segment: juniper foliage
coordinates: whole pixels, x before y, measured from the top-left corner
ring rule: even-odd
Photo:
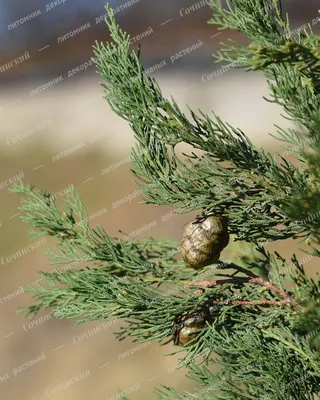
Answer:
[[[130,36],[118,26],[111,8],[106,6],[108,16],[106,20],[113,42],[94,44],[94,58],[98,72],[104,80],[105,98],[116,113],[129,122],[138,142],[131,154],[135,181],[144,194],[143,203],[158,205],[173,205],[177,214],[198,211],[199,217],[212,214],[225,216],[234,241],[244,241],[256,250],[253,256],[245,256],[241,265],[234,260],[224,259],[199,271],[190,270],[176,255],[179,251],[178,243],[147,238],[138,241],[128,237],[111,238],[101,226],[93,228],[88,224],[87,212],[77,193],[68,192],[61,210],[48,192],[21,183],[13,185],[12,192],[23,195],[20,209],[23,221],[33,226],[32,236],[50,235],[56,239],[57,245],[46,253],[53,264],[78,264],[84,267],[67,270],[62,268],[50,273],[42,271],[43,281],[27,287],[37,302],[26,309],[26,313],[34,316],[42,309],[51,308],[56,318],[76,318],[78,323],[97,320],[125,319],[126,324],[116,336],[121,340],[129,337],[142,342],[154,340],[166,345],[180,330],[181,316],[211,315],[195,330],[196,336],[184,347],[175,347],[181,354],[180,365],[188,368],[190,377],[198,386],[194,392],[178,393],[174,388],[164,387],[155,391],[159,399],[277,399],[314,399],[314,395],[320,395],[320,308],[319,279],[310,279],[294,254],[289,262],[276,252],[269,252],[264,247],[265,242],[291,238],[307,242],[309,257],[319,257],[320,227],[319,217],[320,193],[320,38],[314,34],[310,25],[301,31],[292,31],[279,0],[229,0],[223,9],[221,0],[215,0],[210,4],[215,14],[210,23],[218,25],[218,29],[235,29],[244,33],[251,42],[247,47],[230,40],[215,57],[231,66],[261,71],[268,79],[271,101],[282,106],[286,117],[298,122],[303,130],[277,128],[277,139],[283,142],[285,152],[296,156],[295,166],[279,153],[276,157],[254,146],[242,131],[221,120],[217,115],[189,109],[189,116],[185,115],[174,100],[165,99],[156,81],[145,73],[140,60],[140,48],[130,51]],[[179,158],[175,147],[182,142],[191,145],[196,151]],[[213,370],[214,365],[220,365],[219,373]]]

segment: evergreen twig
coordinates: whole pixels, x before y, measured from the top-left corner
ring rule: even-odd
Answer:
[[[19,182],[10,190],[23,196],[20,208],[22,220],[33,226],[32,236],[50,235],[57,240],[57,246],[46,253],[53,264],[80,264],[83,268],[42,272],[43,280],[27,288],[36,302],[24,311],[35,316],[42,309],[51,308],[56,318],[75,318],[79,324],[86,321],[124,319],[126,323],[117,334],[119,340],[130,337],[134,340],[182,343],[182,347],[175,347],[182,355],[180,363],[188,368],[190,377],[200,388],[194,392],[178,393],[174,388],[164,387],[156,392],[161,399],[238,399],[313,400],[315,395],[320,395],[320,368],[319,363],[320,341],[320,277],[310,279],[294,254],[289,261],[276,252],[272,253],[263,248],[262,242],[291,238],[307,241],[309,257],[319,257],[320,229],[319,207],[320,203],[320,38],[313,33],[310,25],[301,32],[293,32],[279,0],[228,0],[224,8],[221,0],[212,0],[214,15],[210,22],[222,29],[236,29],[245,34],[252,43],[247,47],[231,41],[217,55],[217,60],[249,70],[259,70],[267,76],[272,101],[282,106],[289,117],[303,125],[306,130],[303,137],[295,130],[278,128],[277,139],[286,144],[285,151],[296,154],[299,165],[295,166],[278,153],[278,162],[268,153],[255,147],[242,131],[224,122],[216,115],[210,116],[190,110],[190,119],[185,115],[174,100],[165,99],[157,82],[146,74],[140,60],[140,49],[130,51],[130,36],[119,28],[110,5],[106,7],[108,16],[107,23],[113,43],[95,43],[94,51],[98,72],[104,80],[105,98],[116,113],[129,122],[137,140],[137,146],[132,150],[133,173],[147,203],[174,206],[177,213],[199,212],[197,223],[212,214],[224,218],[234,239],[254,243],[257,253],[244,257],[241,266],[232,261],[224,263],[221,274],[210,265],[201,271],[192,271],[177,255],[179,243],[145,238],[141,241],[110,237],[102,226],[90,227],[85,206],[73,190],[68,192],[61,211],[49,193]],[[184,161],[176,155],[175,146],[180,143],[189,144],[200,152],[185,155]],[[220,373],[213,372],[210,366],[220,364]],[[204,270],[207,280],[198,280]]]

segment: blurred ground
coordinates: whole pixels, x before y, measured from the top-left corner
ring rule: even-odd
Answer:
[[[0,92],[0,104],[10,104],[17,99],[22,99],[0,113],[0,183],[23,171],[24,182],[33,184],[52,193],[57,193],[72,184],[78,189],[90,215],[107,208],[107,212],[92,221],[92,225],[101,224],[110,235],[117,236],[119,230],[131,232],[155,220],[157,225],[146,233],[157,237],[164,236],[180,241],[182,224],[192,216],[175,216],[162,223],[162,216],[171,211],[170,207],[158,208],[139,204],[137,198],[112,210],[111,204],[135,191],[135,187],[127,160],[134,138],[127,124],[109,110],[97,78],[75,80],[72,84],[52,88],[24,102],[23,94],[39,85],[31,80],[27,85]],[[40,314],[44,317],[31,325],[22,315],[16,315],[17,306],[28,306],[31,302],[29,294],[19,294],[19,288],[38,280],[37,270],[49,271],[53,269],[44,258],[43,250],[52,244],[48,239],[48,244],[0,267],[1,271],[0,294],[0,316],[2,323],[0,329],[0,385],[1,399],[41,400],[49,397],[56,400],[105,400],[115,398],[117,390],[131,388],[130,399],[150,399],[154,386],[171,385],[179,389],[192,389],[192,385],[184,376],[184,371],[173,371],[178,357],[163,357],[172,351],[172,346],[160,347],[157,343],[141,348],[129,341],[117,342],[112,332],[119,330],[119,322],[103,330],[100,322],[74,326],[75,321],[55,320],[47,312]],[[203,83],[202,76],[211,70],[167,75],[156,74],[165,95],[172,95],[186,111],[185,105],[208,112],[212,109],[223,119],[245,131],[255,144],[271,151],[279,150],[279,144],[267,132],[275,132],[274,123],[288,128],[289,122],[281,117],[279,108],[264,101],[261,96],[268,94],[266,83],[259,74],[230,71],[209,82]],[[0,188],[0,257],[6,257],[31,244],[26,235],[26,226],[19,219],[17,208],[19,201],[18,195],[9,195],[7,188]],[[285,256],[289,256],[297,245],[290,241],[269,246],[278,249]],[[79,382],[67,388],[57,390],[57,386],[75,376],[82,376]],[[20,372],[22,365],[39,357],[40,361]],[[105,168],[120,162],[121,166],[106,174],[101,173]],[[315,264],[311,260],[306,268],[312,276],[315,272]],[[41,130],[34,128],[40,124],[44,126]],[[298,259],[304,256],[298,250]],[[92,328],[99,327],[94,334]]]

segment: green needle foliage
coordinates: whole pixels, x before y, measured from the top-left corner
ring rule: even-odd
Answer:
[[[180,244],[170,241],[158,241],[150,237],[139,241],[127,237],[111,238],[101,226],[90,228],[87,212],[77,193],[69,191],[60,210],[49,193],[21,183],[15,184],[11,191],[23,195],[20,209],[23,221],[33,226],[32,236],[50,235],[56,238],[58,244],[46,253],[53,264],[81,264],[81,268],[66,270],[62,268],[50,273],[41,272],[44,280],[26,288],[37,302],[25,310],[27,314],[35,315],[42,309],[50,308],[57,318],[76,318],[78,323],[96,320],[124,319],[127,323],[116,336],[121,340],[129,337],[142,342],[153,340],[166,344],[173,340],[176,351],[181,353],[181,366],[186,366],[197,387],[196,391],[180,394],[173,388],[163,387],[155,392],[159,399],[243,399],[310,400],[320,395],[320,279],[310,279],[294,254],[289,262],[279,254],[266,251],[263,243],[291,238],[307,242],[309,257],[320,257],[320,38],[314,34],[310,24],[302,30],[291,31],[288,15],[284,16],[280,0],[229,0],[223,9],[221,0],[215,0],[210,4],[215,14],[210,23],[218,25],[218,29],[235,29],[245,34],[251,43],[245,47],[232,41],[223,45],[216,60],[251,71],[258,70],[267,77],[270,90],[270,101],[281,105],[286,116],[300,124],[299,130],[277,127],[277,139],[283,142],[284,153],[296,156],[295,166],[279,153],[276,157],[254,146],[242,131],[223,121],[215,114],[209,115],[189,109],[189,116],[185,115],[174,100],[165,99],[157,82],[146,74],[140,60],[140,46],[136,51],[130,49],[130,36],[118,26],[111,8],[106,6],[108,17],[106,21],[113,41],[109,43],[95,43],[94,60],[104,83],[105,97],[114,112],[129,122],[138,143],[131,153],[135,181],[143,193],[143,203],[158,205],[174,205],[176,213],[198,212],[198,216],[219,215],[227,219],[229,232],[235,240],[245,241],[255,252],[242,258],[241,266],[231,259],[223,259],[198,271],[191,270],[178,256]],[[179,157],[175,147],[181,143],[192,145],[195,151]],[[182,347],[180,339],[184,330],[189,330],[187,343]],[[219,372],[213,372],[212,365],[220,365]]]

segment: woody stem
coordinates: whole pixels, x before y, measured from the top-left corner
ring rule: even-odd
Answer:
[[[217,280],[198,282],[189,282],[190,287],[191,286],[199,286],[208,288],[217,286],[217,285],[237,283],[247,283],[256,284],[264,287],[279,294],[283,299],[289,299],[291,298],[289,294],[288,294],[278,287],[272,284],[268,281],[262,279],[262,278],[257,277],[251,278],[253,277],[233,277],[233,278]]]
[[[282,300],[278,301],[274,300],[267,300],[265,299],[253,301],[245,301],[239,300],[231,301],[213,301],[213,304],[222,304],[245,305],[282,305],[291,303],[296,305],[291,296],[284,291],[278,287],[263,279],[258,277],[232,277],[234,278],[217,280],[198,282],[188,282],[189,286],[199,286],[202,288],[210,288],[214,287],[218,285],[237,283],[246,283],[258,285],[262,286],[271,291],[275,292],[281,296]],[[195,292],[199,293],[200,291]]]

